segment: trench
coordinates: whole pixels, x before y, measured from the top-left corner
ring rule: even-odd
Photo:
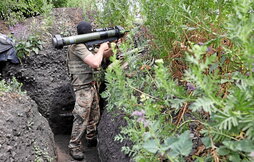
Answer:
[[[75,159],[74,161],[70,155],[69,156],[68,143],[70,139],[70,135],[66,134],[58,134],[56,135],[55,136],[55,140],[57,152],[58,158],[58,162],[63,162],[76,161]],[[99,158],[98,152],[96,147],[88,148],[84,146],[84,150],[85,158],[81,161],[88,162],[100,162],[101,160]],[[83,140],[84,145],[85,144],[85,140]]]
[[[72,127],[73,119],[72,112],[75,103],[74,99],[73,94],[70,89],[72,89],[70,84],[65,84],[57,86],[53,84],[53,88],[40,83],[33,80],[29,77],[24,77],[22,73],[17,70],[21,66],[7,63],[0,64],[0,79],[4,79],[7,80],[11,79],[13,74],[18,80],[18,82],[23,83],[22,90],[26,91],[28,96],[35,101],[38,106],[38,110],[48,121],[51,129],[54,135],[54,137],[56,148],[57,158],[58,156],[57,162],[63,162],[76,161],[69,154],[68,144],[70,139]],[[83,137],[82,141],[85,157],[82,161],[91,162],[99,162],[104,160],[100,160],[98,152],[97,147],[86,147],[86,141]],[[101,98],[100,106],[102,115],[104,107],[104,102]],[[45,109],[48,104],[51,109],[47,110]],[[29,69],[26,70],[29,71],[32,73]]]
[[[21,64],[15,65],[8,63],[0,64],[0,79],[10,79],[14,76],[18,81],[18,82],[23,84],[22,90],[26,91],[28,96],[38,104],[38,110],[48,121],[51,129],[54,134],[55,141],[58,157],[58,162],[76,161],[69,155],[68,145],[71,133],[73,118],[71,113],[75,103],[73,98],[69,76],[67,75],[66,64],[66,57],[67,49],[58,50],[52,47],[51,42],[51,38],[46,38],[44,43],[43,50],[39,51],[39,54],[32,54],[24,59]],[[85,159],[82,161],[95,162],[103,161],[114,162],[126,162],[130,160],[125,154],[121,152],[121,147],[131,145],[130,141],[119,143],[121,142],[114,141],[114,137],[120,132],[120,128],[126,124],[124,119],[125,114],[114,112],[110,113],[104,110],[106,103],[101,98],[101,118],[98,129],[99,146],[91,148],[87,148],[85,138],[83,141],[85,152]],[[54,15],[57,20],[52,28],[54,29],[51,34],[54,35],[60,33],[58,26],[67,26],[70,33],[75,34],[75,26],[82,18],[82,11],[79,9],[65,8],[54,9]],[[100,93],[104,90],[105,86],[101,86]],[[13,32],[16,33],[21,32],[17,30]],[[25,25],[29,26],[29,21]]]
[[[56,112],[52,112],[55,114],[54,118],[50,119],[49,122],[53,131],[56,146],[56,150],[58,158],[57,162],[62,162],[77,161],[72,158],[69,153],[68,145],[70,140],[72,127],[73,118],[72,111],[74,107],[75,102],[72,102],[72,103],[61,108]],[[104,161],[99,158],[98,148],[96,147],[88,147],[86,146],[87,144],[86,140],[83,135],[82,142],[82,149],[84,149],[84,157],[83,162],[99,162]],[[105,99],[104,101],[101,97],[100,99],[100,103],[101,113],[102,115],[105,105]],[[100,93],[105,90],[105,84],[102,84],[102,85],[99,92]]]
[[[38,110],[48,121],[51,129],[54,134],[55,141],[58,157],[58,162],[76,161],[69,155],[68,144],[70,138],[73,119],[72,113],[71,113],[75,103],[70,82],[66,73],[63,67],[64,65],[64,57],[60,57],[60,62],[54,62],[60,53],[65,53],[58,51],[53,51],[54,54],[47,54],[54,58],[50,58],[41,55],[34,55],[27,61],[20,65],[15,65],[8,63],[1,65],[1,79],[11,79],[14,75],[18,82],[23,83],[22,90],[27,92],[27,94],[31,99],[35,101],[38,106]],[[102,99],[100,100],[101,116],[98,128],[98,132],[99,146],[91,148],[86,148],[86,142],[84,139],[83,141],[85,152],[85,159],[82,161],[95,162],[105,161],[112,162],[125,162],[129,161],[129,157],[122,152],[120,147],[132,145],[129,141],[120,142],[114,141],[114,137],[119,133],[122,126],[126,125],[126,121],[124,119],[125,114],[121,112],[108,112],[105,108],[106,102]],[[106,88],[102,85],[99,94]]]
[[[102,98],[100,98],[100,104],[101,116],[98,127],[98,133],[97,137],[99,141],[96,147],[86,147],[86,141],[84,137],[82,141],[84,150],[85,157],[83,161],[90,162],[120,162],[118,161],[125,162],[130,162],[130,157],[125,154],[121,151],[122,146],[130,146],[133,144],[129,141],[125,140],[121,142],[119,141],[115,141],[114,137],[121,132],[121,127],[127,125],[126,121],[124,119],[125,115],[123,112],[119,111],[108,112],[106,109],[107,102]],[[59,111],[53,113],[57,115],[53,119],[56,121],[49,120],[52,129],[54,134],[58,157],[58,162],[62,162],[75,161],[69,154],[68,143],[70,139],[72,124],[73,117],[71,113],[74,106],[74,101],[68,105],[61,108],[62,109],[56,109]],[[102,84],[99,93],[102,93],[106,88],[105,84]]]
[[[63,126],[62,129],[66,129],[65,130],[64,132],[54,132],[54,137],[56,146],[56,150],[58,159],[57,161],[59,162],[63,162],[76,161],[69,155],[69,151],[68,146],[70,138],[71,132],[71,127],[67,127],[67,128]],[[85,157],[82,161],[91,162],[100,162],[99,156],[98,154],[97,147],[86,147],[86,141],[84,137],[82,141]],[[63,120],[66,123],[70,125],[72,125],[72,117],[63,117],[62,121]],[[65,120],[64,118],[69,118]],[[61,127],[59,125],[59,130]]]
[[[69,154],[68,145],[70,138],[73,119],[72,112],[75,102],[71,90],[72,88],[65,72],[63,71],[52,73],[51,70],[55,68],[48,68],[44,71],[44,66],[40,66],[41,62],[52,60],[55,59],[50,59],[44,60],[44,55],[36,55],[30,60],[23,65],[14,65],[7,63],[1,66],[1,79],[9,79],[15,76],[19,82],[23,84],[22,90],[27,92],[27,95],[33,100],[34,100],[38,107],[38,111],[48,120],[49,124],[54,136],[58,158],[58,162],[64,162],[75,161]],[[130,158],[121,151],[122,146],[130,146],[133,144],[129,141],[118,142],[120,141],[114,141],[114,137],[121,132],[121,127],[127,124],[124,118],[125,114],[118,110],[112,112],[108,112],[105,107],[107,103],[101,98],[100,100],[101,116],[98,128],[98,134],[99,144],[97,147],[87,148],[85,139],[83,139],[85,157],[83,161],[92,162],[101,162],[99,161],[108,162],[129,162]],[[61,75],[61,80],[52,80],[49,78],[59,77],[59,72]],[[102,85],[99,94],[106,88]],[[56,62],[57,66],[61,66],[62,65]],[[52,62],[51,67],[55,66]]]

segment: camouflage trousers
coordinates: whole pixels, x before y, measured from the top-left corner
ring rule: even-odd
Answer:
[[[99,99],[98,93],[96,88],[95,85],[90,84],[84,87],[74,87],[75,97],[76,99],[75,106],[72,113],[74,117],[72,130],[71,139],[69,143],[69,148],[71,149],[79,147],[80,149],[81,145],[81,140],[84,134],[86,135],[86,139],[92,139],[96,137],[97,131],[97,125],[99,121],[100,116]]]

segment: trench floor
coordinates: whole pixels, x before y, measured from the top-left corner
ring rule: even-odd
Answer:
[[[58,161],[56,162],[80,162],[80,161],[75,160],[69,155],[68,144],[68,143],[70,139],[70,135],[66,135],[58,134],[60,135],[55,135],[55,141],[57,149],[58,159]],[[101,162],[99,158],[98,152],[96,147],[89,148],[85,147],[84,148],[85,157],[81,162],[100,162]]]

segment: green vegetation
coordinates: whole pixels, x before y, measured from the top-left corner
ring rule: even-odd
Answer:
[[[2,0],[0,3],[0,18],[3,19],[8,20],[6,21],[10,24],[8,25],[14,25],[18,22],[23,20],[27,17],[35,16],[43,13],[48,12],[48,6],[50,1],[44,0]]]
[[[0,92],[13,92],[21,94],[27,93],[21,90],[22,84],[23,83],[20,83],[16,80],[17,79],[13,77],[11,81],[6,82],[5,80],[0,80]]]
[[[43,0],[23,0],[16,2],[16,0],[5,0],[0,2],[0,10],[1,8],[0,18],[5,20],[10,27],[11,32],[15,34],[16,36],[14,39],[18,57],[21,61],[25,56],[29,56],[32,52],[36,54],[42,49],[43,40],[43,36],[47,33],[53,22],[53,18],[51,14],[53,4],[51,4],[51,1]],[[31,18],[31,22],[29,26],[25,26],[22,22],[26,18],[31,17],[41,15],[42,19],[39,23],[38,20]]]
[[[16,51],[17,49],[17,54],[18,58],[22,59],[23,58],[27,56],[31,56],[30,55],[33,51],[36,54],[38,54],[39,50],[43,49],[42,48],[42,41],[39,40],[38,37],[34,36],[29,36],[27,40],[25,41],[19,41],[15,47]]]
[[[54,160],[52,156],[51,158],[48,154],[48,152],[42,149],[35,143],[33,145],[35,156],[36,157],[34,161],[37,162],[45,162],[43,161],[52,162]]]
[[[118,60],[115,55],[111,59],[112,63],[107,70],[106,78],[107,84],[107,90],[101,95],[108,100],[107,110],[119,109],[125,112],[128,125],[122,128],[120,134],[114,138],[120,141],[130,139],[133,143],[133,147],[123,147],[122,151],[131,156],[135,160],[141,162],[146,161],[184,161],[188,160],[197,161],[230,161],[235,162],[253,161],[254,147],[254,78],[253,74],[254,50],[254,2],[250,0],[141,0],[134,1],[130,0],[100,0],[96,1],[88,0],[84,1],[78,0],[55,0],[42,3],[44,1],[28,1],[37,5],[31,8],[32,5],[24,5],[26,9],[20,5],[18,9],[14,7],[6,7],[15,4],[8,0],[0,2],[1,14],[2,18],[9,20],[12,25],[12,18],[22,19],[28,15],[35,15],[39,13],[47,13],[51,7],[81,7],[86,11],[92,10],[92,15],[96,17],[95,24],[101,27],[120,25],[131,30],[126,39],[119,47],[122,53],[137,48],[145,49],[143,53],[127,54],[123,60]],[[36,52],[41,43],[28,38],[27,42],[19,44],[21,50],[28,52]],[[196,146],[197,140],[201,140],[204,145]],[[19,1],[26,4],[27,1]]]
[[[98,12],[99,11],[101,10],[97,16],[97,20],[96,24],[100,26],[112,26],[119,25],[127,27],[131,27],[132,23],[132,20],[134,17],[135,12],[130,12],[130,6],[135,7],[135,4],[128,0],[118,0],[120,1],[112,0],[108,0],[104,1],[98,1],[100,2],[99,5],[96,6]]]
[[[108,101],[108,110],[119,109],[125,111],[128,124],[115,139],[121,141],[126,137],[135,143],[131,148],[123,147],[123,151],[131,156],[137,161],[160,161],[164,160],[177,161],[184,161],[188,159],[200,161],[253,161],[254,143],[254,129],[253,116],[254,112],[253,75],[253,56],[254,16],[253,12],[254,2],[250,0],[219,1],[159,0],[140,0],[141,14],[146,32],[141,33],[148,41],[142,45],[149,49],[148,54],[127,56],[123,62],[113,58],[113,64],[108,68],[106,77],[107,83],[107,91],[102,94]],[[196,149],[192,156],[188,156],[192,151],[193,145],[193,136],[201,138],[205,148],[200,154]],[[110,9],[102,12],[119,11],[123,13],[127,10],[125,5]],[[108,19],[98,20],[105,21],[101,24],[116,25],[114,22],[122,21],[122,16],[119,20],[116,15],[113,23]],[[129,41],[120,48],[124,51],[132,48]],[[126,21],[134,23],[134,19],[127,16]],[[128,62],[128,67],[123,70],[122,66],[124,62]],[[114,2],[118,4],[119,0]]]

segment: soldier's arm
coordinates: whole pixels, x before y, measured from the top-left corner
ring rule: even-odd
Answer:
[[[105,51],[109,49],[108,43],[105,43],[101,44],[98,51],[95,55],[91,54],[87,55],[83,60],[84,62],[93,68],[99,68],[101,64],[104,54],[104,50]]]
[[[103,56],[104,58],[108,58],[113,55],[113,53],[112,49],[108,48],[110,49],[108,49],[103,52]]]

